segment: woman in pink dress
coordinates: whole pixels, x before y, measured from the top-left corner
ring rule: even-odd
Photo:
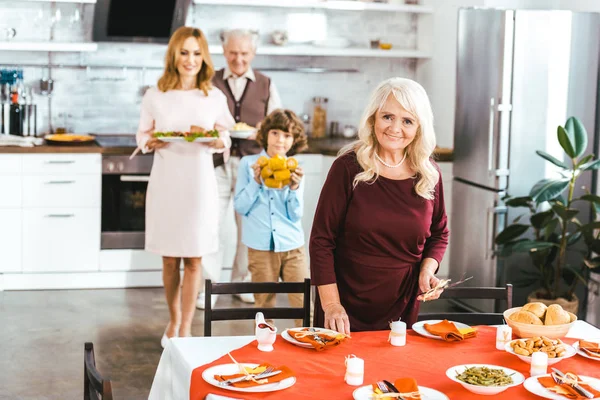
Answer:
[[[166,54],[166,68],[156,88],[150,88],[143,97],[137,142],[143,152],[155,151],[154,160],[147,191],[146,210],[146,250],[161,255],[163,259],[163,280],[170,319],[160,344],[164,346],[168,338],[176,336],[191,336],[191,327],[195,309],[195,302],[202,279],[201,257],[218,251],[218,193],[212,158],[212,153],[225,151],[232,145],[228,131],[235,123],[229,111],[225,95],[210,84],[214,71],[206,39],[201,30],[189,27],[182,27],[172,34]],[[151,133],[172,131],[189,132],[192,124],[207,130],[220,129],[220,136],[217,140],[206,143],[173,142],[167,143],[153,137]],[[180,284],[180,267],[182,259],[184,267],[183,284]]]
[[[400,318],[410,326],[416,321],[419,309],[420,293],[436,286],[439,280],[435,275],[448,244],[448,231],[441,175],[438,167],[430,158],[435,147],[433,116],[428,96],[420,84],[408,79],[392,78],[381,83],[374,92],[361,120],[358,140],[340,151],[340,155],[333,164],[322,190],[315,215],[310,240],[311,280],[318,289],[315,305],[315,326],[329,328],[342,332],[389,329],[389,322]],[[437,291],[432,298],[437,298],[442,291]]]

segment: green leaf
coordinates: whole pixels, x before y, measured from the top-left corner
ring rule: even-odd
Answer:
[[[586,156],[583,158],[577,163],[575,167],[576,169],[580,167],[582,165],[588,162],[593,159],[594,155],[593,154],[589,154],[591,155]]]
[[[580,271],[578,271],[571,267],[567,266],[566,265],[562,272],[562,276],[565,281],[568,285],[571,285],[575,279],[576,279],[583,284],[586,285],[587,283],[586,279],[581,275]]]
[[[539,230],[545,227],[552,219],[554,215],[554,213],[552,210],[548,210],[543,212],[534,214],[530,217],[530,221],[533,227]]]
[[[530,207],[530,202],[532,202],[532,198],[528,196],[525,196],[521,197],[517,197],[506,200],[505,205],[509,207]]]
[[[555,232],[557,227],[559,223],[559,220],[557,219],[552,219],[544,229],[546,239],[547,238],[548,238]]]
[[[589,268],[592,269],[599,267],[600,267],[600,257],[596,257],[591,259],[584,259],[584,265]]]
[[[579,157],[585,152],[587,145],[588,141],[587,132],[584,126],[580,120],[576,117],[570,117],[567,121],[565,125],[565,129],[568,133],[571,140],[574,145],[575,151],[575,157]]]
[[[501,245],[511,241],[519,237],[529,229],[529,225],[515,224],[507,227],[501,232],[497,235],[495,239],[495,243]]]
[[[558,180],[552,179],[545,179],[536,183],[528,195],[538,204],[542,202],[551,200],[555,198],[559,195],[568,187],[569,183],[569,179],[562,179]]]
[[[540,278],[531,278],[525,279],[527,278],[523,278],[512,282],[513,287],[518,288],[525,288],[537,283],[540,282]]]
[[[519,252],[534,251],[542,250],[558,246],[557,244],[551,242],[547,242],[528,240],[524,240],[526,241],[521,241],[512,246],[512,250],[515,252]]]
[[[565,129],[561,126],[558,126],[557,131],[558,140],[561,146],[567,155],[571,158],[575,158],[575,151],[573,147],[573,144],[569,135]]]
[[[596,221],[583,225],[581,225],[578,229],[582,231],[586,231],[588,230],[592,231],[596,229],[600,229],[600,221]]]
[[[591,161],[585,164],[580,166],[579,168],[581,171],[592,170],[596,170],[600,168],[600,159],[598,160]]]
[[[572,219],[573,217],[579,213],[579,210],[570,208],[567,208],[562,205],[557,204],[553,204],[552,206],[552,210],[564,221],[568,221]]]
[[[565,169],[569,169],[569,166],[565,163],[561,161],[549,154],[545,152],[538,150],[535,152],[541,157],[554,164],[555,165]]]
[[[581,238],[582,234],[581,230],[577,232],[567,234],[567,246],[570,246],[574,244]]]
[[[584,195],[583,195],[577,199],[573,200],[583,200],[598,204],[600,204],[600,196],[590,194],[586,194]]]

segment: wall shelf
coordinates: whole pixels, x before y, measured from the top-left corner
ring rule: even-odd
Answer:
[[[257,55],[278,55],[301,56],[317,56],[340,57],[367,57],[390,58],[431,58],[430,54],[419,50],[403,49],[396,49],[386,50],[363,48],[350,47],[344,48],[329,48],[306,45],[296,46],[298,45],[276,46],[263,46],[259,45],[257,49]],[[209,50],[211,54],[223,54],[223,50],[221,45],[210,45]]]
[[[97,43],[77,42],[29,42],[9,41],[7,42],[0,42],[0,51],[4,50],[7,51],[33,51],[56,52],[91,52],[96,51],[98,46]]]
[[[194,4],[205,5],[214,5],[268,7],[289,8],[309,8],[338,10],[355,11],[388,11],[414,13],[433,13],[433,8],[427,6],[417,5],[379,3],[357,1],[335,0],[324,1],[310,0],[300,0],[296,1],[284,0],[194,0]]]

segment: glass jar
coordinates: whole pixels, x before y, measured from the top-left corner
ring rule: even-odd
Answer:
[[[327,111],[327,105],[328,99],[324,97],[313,97],[313,105],[312,130],[312,137],[317,138],[324,138],[326,135]]]

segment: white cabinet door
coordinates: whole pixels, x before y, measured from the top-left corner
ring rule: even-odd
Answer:
[[[81,154],[61,153],[59,154],[31,154],[23,156],[23,174],[28,175],[83,174],[101,174],[101,154]]]
[[[20,272],[22,268],[21,259],[22,229],[22,210],[18,209],[0,209],[0,273],[5,272]]]
[[[22,204],[22,177],[18,175],[0,175],[0,208],[21,208]]]
[[[23,214],[23,272],[30,272],[98,271],[99,267],[100,237],[101,230],[100,223],[100,209],[66,208],[55,208],[51,209],[24,209]]]
[[[34,175],[30,176],[23,176],[23,208],[37,207],[52,208],[56,207],[65,208],[70,207],[95,208],[99,208],[101,203],[101,175]]]
[[[21,173],[22,167],[22,156],[13,154],[0,154],[0,175],[17,175]]]

